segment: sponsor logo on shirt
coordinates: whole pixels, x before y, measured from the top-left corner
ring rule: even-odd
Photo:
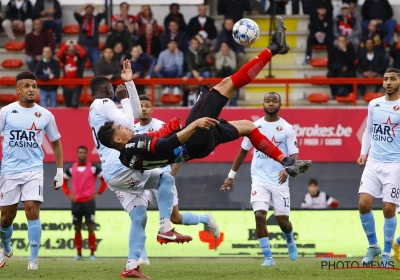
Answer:
[[[392,123],[392,122],[389,116],[387,120],[387,121],[381,124],[373,124],[372,129],[373,137],[372,135],[373,140],[378,141],[386,142],[389,143],[393,142],[394,138],[396,138],[396,135],[394,129],[400,124],[396,123]]]
[[[38,128],[37,128],[35,123],[33,122],[31,127],[24,130],[12,130],[10,131],[9,142],[9,146],[12,147],[22,147],[37,148],[39,147],[37,135],[43,130]]]
[[[129,189],[135,191],[137,191],[137,188],[140,183],[140,181],[138,180],[136,180],[131,177],[129,181],[127,181],[129,184]]]
[[[129,167],[132,168],[134,167],[138,159],[138,157],[139,156],[136,155],[132,156],[132,157],[129,163]]]
[[[14,113],[18,113],[18,111],[16,110],[12,110],[11,113],[13,114]]]

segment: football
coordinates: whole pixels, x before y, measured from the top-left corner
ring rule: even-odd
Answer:
[[[248,46],[254,43],[258,40],[260,32],[259,27],[256,22],[252,20],[247,18],[243,18],[234,24],[232,32],[233,37],[236,42],[244,46]]]

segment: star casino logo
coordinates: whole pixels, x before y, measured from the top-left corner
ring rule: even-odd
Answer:
[[[392,123],[390,116],[389,116],[386,122],[379,124],[373,124],[372,130],[373,134],[373,140],[378,141],[392,143],[395,137],[396,139],[395,128],[400,124],[396,123]]]
[[[9,146],[12,147],[22,147],[37,148],[39,147],[38,140],[39,142],[38,136],[42,129],[36,127],[36,124],[33,122],[31,127],[24,130],[12,130],[10,131],[9,142]]]
[[[126,181],[129,185],[129,189],[135,191],[137,191],[137,188],[140,183],[140,181],[138,180],[136,180],[131,177],[130,180]]]

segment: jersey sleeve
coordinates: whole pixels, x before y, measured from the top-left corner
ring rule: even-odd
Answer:
[[[93,164],[94,170],[95,168],[94,174],[97,178],[101,178],[103,175],[102,168],[96,164]]]
[[[58,130],[55,119],[53,114],[49,113],[47,116],[48,122],[44,129],[49,138],[51,142],[53,142],[61,138],[61,136]]]
[[[299,153],[298,144],[297,142],[296,133],[293,127],[291,125],[288,129],[287,142],[288,151],[289,155],[291,155]]]
[[[243,137],[243,142],[242,140],[241,148],[247,151],[249,151],[253,145],[252,144],[248,137]]]
[[[4,106],[6,107],[1,108],[0,113],[0,133],[3,132],[4,128],[5,128],[6,118],[7,113],[9,108],[9,106]]]
[[[118,109],[115,103],[110,99],[103,99],[99,101],[96,105],[97,111],[107,119],[119,125],[126,126],[133,130],[134,120],[131,106],[129,100],[126,98],[121,101],[121,105],[123,106],[123,110]]]
[[[360,154],[365,155],[367,155],[368,152],[371,144],[372,132],[372,123],[373,121],[372,116],[372,112],[373,108],[376,104],[376,102],[372,101],[371,101],[368,107],[368,111],[366,128],[363,134],[362,141],[361,150]]]

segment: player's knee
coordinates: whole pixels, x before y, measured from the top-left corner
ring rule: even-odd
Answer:
[[[30,220],[35,220],[39,219],[39,209],[35,207],[30,207],[25,210],[26,215],[29,221]]]
[[[266,213],[267,215],[266,211],[260,211],[260,210],[255,212],[255,216],[256,224],[259,225],[265,225],[266,223]]]
[[[7,228],[11,226],[13,221],[12,217],[7,215],[2,215],[0,223],[0,226],[3,228]]]
[[[384,202],[383,205],[383,213],[385,218],[391,218],[395,216],[396,215],[396,211],[397,205],[390,203]]]
[[[146,207],[144,206],[136,206],[129,214],[130,217],[132,221],[140,221],[144,224],[145,224],[147,220],[147,216]]]
[[[359,201],[359,209],[360,213],[365,214],[369,212],[370,210],[371,212],[371,206],[372,208],[371,202],[370,204],[367,200],[361,199]]]
[[[291,226],[291,224],[287,216],[279,216],[279,219],[278,216],[276,216],[277,221],[279,226],[281,230],[285,232],[289,230]]]
[[[175,180],[173,176],[168,173],[163,172],[162,176],[159,183],[159,188],[162,185],[171,186],[171,190],[172,189],[175,183]]]

